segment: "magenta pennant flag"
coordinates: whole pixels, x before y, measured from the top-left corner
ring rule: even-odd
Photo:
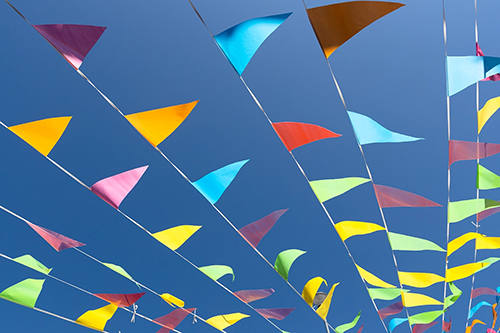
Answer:
[[[125,294],[94,294],[94,296],[98,297],[106,301],[114,304],[118,306],[119,307],[128,307],[135,303],[138,300],[146,293],[144,291],[143,293]]]
[[[381,309],[378,312],[379,315],[382,320],[389,316],[400,313],[403,309],[403,305],[402,301],[400,301],[395,303]]]
[[[85,25],[63,24],[50,24],[46,25],[32,25],[76,70],[80,67],[84,59],[106,29],[105,27]]]
[[[482,81],[500,81],[500,74],[495,74],[481,80]],[[476,44],[476,56],[483,56],[484,58],[484,54],[482,50],[479,46],[477,42]]]
[[[255,290],[242,290],[234,292],[233,294],[237,297],[244,302],[248,304],[248,303],[262,299],[270,296],[275,292],[274,289],[259,289]]]
[[[500,152],[500,144],[475,142],[462,141],[454,140],[449,140],[449,165],[457,161],[466,160],[474,160],[488,157],[496,154]]]
[[[62,235],[55,232],[28,222],[25,222],[35,231],[55,249],[56,251],[60,251],[69,248],[84,246],[87,245]]]
[[[486,287],[480,287],[482,288],[477,288],[473,290],[471,297],[472,299],[482,295],[489,295],[500,296],[500,293],[499,293],[493,289]]]
[[[177,308],[168,314],[164,316],[155,319],[152,321],[164,327],[157,333],[168,333],[171,329],[175,329],[176,326],[180,324],[185,317],[197,308],[190,308],[186,309],[182,308]]]
[[[145,166],[134,169],[100,180],[90,187],[90,190],[99,197],[112,206],[113,206],[116,210],[124,199],[134,187],[140,179],[148,167],[149,166]]]
[[[255,249],[259,243],[269,230],[273,227],[276,222],[288,209],[283,209],[274,212],[261,219],[258,220],[244,227],[239,230],[240,233]]]
[[[430,200],[418,195],[405,191],[387,186],[379,185],[374,184],[374,188],[377,199],[381,208],[400,207],[440,207],[440,205]]]
[[[255,309],[255,311],[262,315],[264,318],[269,319],[274,319],[281,320],[287,317],[291,312],[295,310],[295,308],[273,308],[269,309]]]
[[[489,209],[478,213],[477,216],[477,220],[478,222],[496,213],[500,212],[500,207],[496,207],[496,208]]]
[[[416,324],[413,326],[412,333],[422,333],[439,322],[435,321],[433,321],[433,322],[426,324]]]
[[[364,324],[362,324],[362,325],[357,332],[357,333],[361,333],[364,327]]]

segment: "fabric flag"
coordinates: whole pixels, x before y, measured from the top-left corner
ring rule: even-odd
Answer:
[[[114,304],[111,304],[95,310],[90,310],[86,312],[77,319],[76,322],[83,326],[85,326],[99,331],[103,331],[108,320],[111,319],[118,307]]]
[[[489,295],[500,296],[500,293],[496,291],[493,289],[486,287],[482,287],[478,288],[475,288],[472,293],[471,296],[472,299],[484,295]]]
[[[500,79],[500,74],[494,74],[480,81],[499,81]],[[476,56],[484,56],[484,54],[482,50],[479,46],[477,42],[476,45]]]
[[[459,266],[451,268],[448,268],[446,272],[446,282],[450,282],[462,279],[472,275],[473,274],[477,272],[486,266],[490,264],[489,263],[485,263],[477,262],[476,263],[472,263]]]
[[[421,196],[405,191],[387,186],[379,185],[374,184],[374,188],[377,199],[381,208],[402,207],[441,207],[441,205],[434,202]]]
[[[255,311],[262,315],[264,318],[269,319],[273,319],[282,320],[288,316],[295,308],[273,308],[269,309],[255,309]]]
[[[170,249],[175,251],[187,241],[195,232],[199,230],[203,226],[186,225],[177,226],[172,228],[167,229],[163,231],[152,234],[153,237],[166,246]]]
[[[240,320],[251,316],[245,314],[239,313],[232,313],[230,314],[220,315],[212,317],[206,320],[206,323],[220,330],[223,330],[228,327],[234,324]]]
[[[292,13],[286,13],[284,14],[274,15],[247,20],[236,25],[214,36],[215,40],[226,57],[238,74],[241,75],[252,58],[259,48],[264,42]]]
[[[239,229],[240,234],[255,248],[256,248],[263,237],[267,234],[277,221],[288,209],[283,209],[275,211],[263,218],[262,218]]]
[[[57,251],[60,251],[69,248],[77,247],[87,245],[67,237],[45,228],[39,226],[29,222],[24,221],[35,231],[46,241]]]
[[[394,251],[424,251],[426,250],[442,252],[446,252],[445,250],[436,244],[428,240],[411,236],[404,235],[391,232],[388,232],[389,237],[391,246]]]
[[[481,302],[477,304],[469,310],[468,319],[472,318],[477,311],[483,306],[487,306],[491,307],[493,305],[485,301],[481,301]]]
[[[500,212],[500,207],[496,207],[496,208],[489,209],[481,212],[476,215],[477,217],[477,222],[478,222],[486,218],[499,212]]]
[[[481,264],[484,266],[480,268],[476,271],[476,273],[486,269],[490,267],[490,265],[495,263],[499,261],[500,261],[500,258],[496,257],[491,257],[486,259],[478,261],[477,263]]]
[[[500,152],[500,144],[477,142],[462,141],[454,140],[449,140],[449,165],[457,161],[470,160],[475,160],[485,158],[496,154]]]
[[[343,333],[353,328],[357,323],[361,315],[361,311],[359,311],[356,317],[351,322],[344,324],[340,325],[335,328],[335,332],[338,333]]]
[[[370,181],[370,179],[363,178],[359,177],[346,177],[348,178],[332,179],[318,180],[314,181],[310,181],[310,185],[317,197],[320,202],[324,202],[342,194],[358,186]]]
[[[408,321],[408,318],[393,318],[389,323],[389,331],[392,333],[393,330],[398,326],[403,323]]]
[[[418,314],[410,316],[409,319],[410,325],[421,324],[428,324],[432,322],[441,315],[442,315],[444,311],[442,310],[436,310],[438,311],[433,311],[425,312]]]
[[[447,90],[448,96],[452,96],[473,84],[492,75],[500,73],[500,58],[494,57],[470,56],[447,56]]]
[[[326,58],[327,58],[339,47],[359,32],[370,24],[404,5],[399,3],[375,1],[352,1],[307,9],[307,13],[312,26],[317,38]]]
[[[459,288],[455,286],[453,282],[449,282],[448,284],[450,288],[450,292],[453,293],[445,298],[445,299],[443,308],[446,309],[453,305],[458,299],[462,294],[462,292]]]
[[[357,332],[357,333],[361,333],[364,327],[364,324],[362,324],[362,325]]]
[[[321,139],[341,137],[341,135],[333,132],[321,126],[311,124],[294,122],[281,122],[277,123],[272,123],[272,125],[275,130],[288,151],[291,151],[296,148]]]
[[[473,239],[475,239],[481,236],[481,234],[473,232],[469,232],[458,237],[448,243],[447,257],[448,256],[452,254],[452,253],[456,251],[468,242]]]
[[[170,134],[174,132],[189,115],[199,101],[194,101],[189,103],[173,106],[147,111],[126,115],[125,117],[144,138],[155,147],[156,147],[167,138]]]
[[[479,164],[477,166],[477,188],[483,190],[499,188],[500,186],[500,176],[497,175]]]
[[[433,273],[406,272],[399,271],[398,274],[401,284],[418,288],[425,288],[437,283],[445,281],[445,278],[442,277]]]
[[[90,187],[90,190],[99,197],[116,209],[118,209],[121,203],[139,181],[149,166],[143,166],[100,180]]]
[[[334,226],[342,241],[344,241],[349,238],[353,236],[369,234],[378,231],[385,230],[385,228],[374,223],[353,221],[343,221],[335,224]]]
[[[331,303],[332,297],[335,289],[339,284],[340,283],[335,283],[331,288],[323,302],[316,311],[316,312],[322,319],[326,321],[326,318],[328,314]]]
[[[400,313],[403,309],[404,308],[403,303],[404,302],[400,301],[390,305],[379,310],[378,313],[381,319],[383,320],[387,317],[392,315]]]
[[[443,320],[442,329],[445,332],[450,332],[452,323],[451,316],[450,318],[450,322],[447,322]]]
[[[197,308],[187,308],[189,309],[178,308],[167,314],[161,317],[155,319],[152,321],[164,327],[157,333],[166,333],[171,331],[182,322],[188,314],[192,313]]]
[[[288,282],[288,277],[289,271],[292,265],[297,258],[302,255],[306,253],[306,251],[295,249],[289,249],[279,253],[275,261],[274,267],[277,272]]]
[[[327,284],[326,280],[321,277],[316,277],[309,280],[304,287],[302,293],[302,297],[306,302],[308,305],[312,307],[314,298],[318,291],[322,283],[323,283]]]
[[[475,319],[470,326],[466,327],[465,333],[471,333],[473,329],[473,327],[477,324],[481,324],[486,325],[485,323],[477,319]]]
[[[500,247],[500,237],[493,237],[479,236],[476,241],[476,249],[480,250],[483,249],[499,249]]]
[[[8,127],[8,129],[18,136],[43,155],[48,156],[54,146],[55,146],[67,127],[72,117],[63,117],[49,118],[13,126]]]
[[[247,304],[251,302],[266,298],[272,295],[275,291],[275,290],[270,288],[268,289],[244,290],[241,290],[233,293],[234,295]]]
[[[174,308],[174,304],[175,305],[179,307],[184,307],[185,303],[185,302],[178,298],[168,293],[163,293],[165,294],[161,294],[161,298]]]
[[[0,293],[0,297],[9,301],[23,305],[30,308],[34,307],[44,284],[45,280],[35,279],[26,279],[4,290]]]
[[[478,136],[486,123],[500,107],[500,97],[494,97],[496,98],[489,99],[485,104],[482,109],[479,110],[477,114],[478,130]]]
[[[371,285],[383,288],[396,288],[396,287],[380,279],[376,276],[360,267],[360,266],[356,265],[357,268],[359,273],[364,280]]]
[[[230,184],[234,179],[240,170],[249,160],[245,160],[233,163],[221,168],[206,175],[200,179],[196,181],[191,183],[212,205],[216,203]]]
[[[30,255],[24,255],[13,259],[12,260],[39,272],[43,273],[44,274],[49,274],[52,269],[53,268],[48,268],[34,258]]]
[[[431,327],[438,323],[437,321],[433,321],[433,322],[426,324],[417,324],[413,326],[412,333],[422,333],[424,332]]]
[[[50,24],[46,25],[32,25],[75,69],[79,69],[84,59],[106,29],[105,27],[86,25],[64,24]]]
[[[418,138],[405,135],[390,131],[370,118],[364,115],[355,112],[347,111],[359,144],[362,145],[373,143],[392,143],[409,142],[423,140],[423,138]]]
[[[136,302],[143,296],[145,295],[145,292],[141,293],[123,294],[108,294],[104,293],[94,294],[93,295],[113,304],[114,304],[119,307],[128,307],[132,305]]]
[[[134,282],[136,281],[120,266],[114,264],[108,263],[101,263],[105,266],[121,275]]]
[[[406,307],[412,307],[428,305],[442,305],[443,303],[431,297],[422,294],[412,293],[407,293],[403,292],[402,295],[403,305]]]
[[[493,319],[492,328],[494,328],[495,327],[498,315],[497,310],[496,312],[497,303],[496,303],[492,305],[492,313]]]
[[[369,292],[371,298],[374,300],[378,299],[383,300],[393,300],[398,297],[401,296],[401,292],[408,292],[411,290],[396,288],[368,288],[368,292]]]
[[[198,269],[211,278],[216,281],[220,278],[225,275],[230,274],[232,275],[232,279],[234,282],[235,276],[233,270],[231,267],[224,265],[209,265],[211,266],[207,266],[201,267]]]
[[[470,200],[465,200],[453,202],[449,202],[449,206],[448,219],[450,223],[458,222],[468,217],[483,211],[500,206],[500,202],[488,199],[468,199]]]

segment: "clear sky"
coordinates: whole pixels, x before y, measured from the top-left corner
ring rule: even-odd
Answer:
[[[364,285],[344,246],[299,169],[187,0],[153,1],[16,1],[11,1],[32,24],[84,24],[108,27],[79,69],[126,114],[201,100],[186,120],[159,148],[192,181],[230,163],[250,159],[216,205],[238,229],[279,209],[290,208],[257,247],[272,265],[279,252],[292,248],[307,251],[291,268],[288,282],[300,293],[307,280],[321,275],[330,287],[339,282],[327,321],[334,327],[351,321],[361,309],[361,318],[353,333],[364,323],[364,332],[385,332]],[[228,265],[234,269],[235,281],[226,275],[218,281],[231,290],[274,288],[273,296],[250,304],[256,308],[297,308],[283,321],[271,320],[282,330],[294,333],[326,332],[324,322],[177,171],[52,48],[45,40],[5,3],[0,3],[0,121],[9,126],[52,117],[73,116],[69,126],[49,156],[89,186],[106,177],[148,164],[149,168],[119,208],[153,233],[184,224],[204,226],[177,251],[197,266]],[[447,155],[445,52],[443,36],[443,9],[440,1],[413,1],[369,26],[334,52],[329,60],[349,110],[367,115],[392,131],[426,139],[409,143],[365,145],[364,152],[375,183],[416,193],[444,205],[438,208],[393,208],[383,210],[390,231],[429,239],[446,249]],[[80,249],[104,262],[122,266],[136,281],[159,293],[170,293],[180,298],[202,318],[239,311],[251,316],[226,329],[228,333],[280,332],[243,303],[135,225],[67,175],[6,128],[0,126],[0,204],[36,224],[88,244]],[[294,13],[265,41],[242,75],[273,122],[292,121],[316,124],[343,135],[297,148],[293,153],[310,180],[369,176],[328,67],[300,0],[249,1],[233,0],[192,1],[214,35],[246,19],[290,12]],[[0,211],[0,253],[14,258],[28,253],[52,269],[52,275],[93,293],[134,293],[142,291],[132,282],[74,250],[55,251],[21,220]],[[0,299],[0,332],[89,332],[85,328]],[[382,232],[353,238],[346,242],[357,264],[390,283],[399,285],[387,236]],[[108,303],[47,277],[36,307],[74,320],[86,311],[102,307]],[[383,224],[372,186],[368,183],[324,203],[335,222],[350,220]],[[473,0],[445,2],[449,55],[475,55]],[[451,98],[451,139],[476,141],[476,88],[471,87]],[[479,42],[486,55],[500,55],[495,32],[499,3],[489,0],[478,3]],[[444,253],[428,252],[396,252],[400,271],[444,273]],[[475,198],[476,163],[472,161],[454,163],[451,172],[451,201]],[[105,329],[112,333],[156,332],[161,327],[141,318],[130,324],[131,314],[118,310]],[[0,291],[26,278],[43,279],[44,275],[0,257]],[[472,278],[456,282],[464,294],[450,310],[454,331],[465,330]],[[148,291],[138,303],[138,313],[153,319],[167,314],[173,308]],[[499,268],[494,266],[476,276],[475,287],[497,288]],[[176,328],[182,332],[216,332],[215,328],[189,317]],[[450,257],[450,267],[474,261],[473,243]],[[497,95],[498,83],[480,83],[480,106]],[[468,219],[450,226],[450,240],[475,229]],[[480,141],[498,142],[495,116],[484,128]],[[500,236],[493,216],[481,222],[480,232],[492,236]],[[415,291],[443,300],[443,283]],[[475,316],[491,326],[491,307],[480,309]],[[489,169],[500,174],[497,155],[481,162]],[[440,309],[440,305],[409,308],[409,314]],[[499,200],[498,190],[482,191],[479,196]],[[330,4],[324,0],[305,0],[308,8]],[[478,260],[497,255],[495,250],[479,252]],[[495,303],[493,295],[473,300]],[[409,332],[408,325],[402,324],[394,332]],[[441,332],[439,323],[427,332]],[[376,301],[380,309],[392,302]]]

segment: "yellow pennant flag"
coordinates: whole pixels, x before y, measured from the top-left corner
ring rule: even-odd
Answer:
[[[367,222],[349,221],[343,221],[335,224],[335,228],[339,235],[343,242],[344,241],[352,236],[369,234],[381,230],[385,230],[385,228],[376,224]]]
[[[72,117],[57,117],[55,118],[50,118],[9,127],[7,128],[10,130],[26,142],[43,155],[47,156],[56,144],[64,132]]]
[[[447,256],[451,255],[454,252],[471,240],[474,239],[478,239],[476,238],[481,237],[481,234],[472,232],[469,232],[457,238],[456,238],[448,243]]]
[[[161,298],[173,307],[173,305],[175,305],[179,307],[184,307],[185,303],[185,302],[178,298],[170,294],[166,293],[165,293],[161,295]]]
[[[333,293],[336,287],[339,283],[337,283],[333,285],[323,302],[319,307],[316,312],[323,320],[326,320],[329,310]]]
[[[99,331],[103,331],[105,326],[107,322],[114,314],[118,307],[114,304],[111,304],[95,310],[91,310],[86,312],[75,321],[82,325]]]
[[[446,279],[436,274],[431,273],[411,272],[398,272],[398,274],[401,284],[414,287],[421,288],[425,288],[430,286],[436,283],[445,281]]]
[[[403,292],[402,295],[403,305],[406,307],[412,307],[428,305],[442,305],[443,303],[431,297],[421,294],[405,292]]]
[[[197,231],[201,228],[201,226],[187,225],[183,225],[171,228],[170,228],[163,231],[152,234],[153,237],[172,250],[177,250],[185,242]]]
[[[215,316],[210,318],[206,320],[206,323],[220,330],[223,330],[228,327],[234,324],[240,320],[251,316],[245,314],[239,313],[231,313],[233,314],[228,314]]]
[[[479,262],[475,263],[471,263],[451,268],[449,268],[446,272],[446,282],[451,282],[465,278],[469,276],[470,276],[489,264],[485,262],[481,263],[482,262]]]
[[[126,115],[125,117],[136,129],[139,132],[155,147],[159,145],[164,140],[184,121],[199,101],[194,101],[194,102],[168,107]]]
[[[321,277],[315,277],[307,282],[303,289],[302,293],[302,297],[306,302],[308,305],[313,306],[313,301],[316,294],[320,287],[323,282],[327,285],[327,282]]]
[[[481,236],[477,238],[476,243],[476,249],[480,250],[481,249],[499,249],[500,247],[500,237],[493,237]]]
[[[478,126],[478,134],[480,133],[483,127],[489,119],[500,107],[500,97],[496,97],[487,101],[482,109],[478,111],[477,116],[478,122],[477,120]]]
[[[371,273],[365,270],[356,264],[359,273],[364,280],[371,285],[383,288],[396,288],[396,287],[388,283],[387,283]]]

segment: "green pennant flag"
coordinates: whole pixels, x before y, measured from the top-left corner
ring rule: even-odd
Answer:
[[[33,279],[26,279],[4,290],[0,293],[0,297],[15,303],[31,308],[35,306],[36,302],[41,291],[45,280]]]
[[[488,268],[493,264],[499,261],[500,261],[500,258],[498,257],[492,257],[479,261],[476,262],[481,263],[485,263],[489,264],[477,270],[476,273],[477,273]]]
[[[359,311],[359,312],[352,322],[337,326],[335,329],[335,332],[338,333],[343,333],[348,330],[353,328],[357,323],[360,317],[361,313],[361,311]]]
[[[479,164],[477,166],[477,188],[482,190],[498,188],[500,187],[500,176],[497,175]]]
[[[281,252],[278,255],[275,262],[274,267],[279,274],[288,282],[288,276],[291,266],[296,259],[303,254],[307,252],[295,249],[290,249]]]
[[[391,246],[393,250],[406,251],[420,251],[429,250],[433,251],[446,252],[445,250],[436,244],[428,240],[411,236],[404,235],[391,232],[388,232]]]
[[[458,222],[472,215],[476,214],[485,210],[500,206],[500,202],[488,199],[472,199],[468,200],[464,200],[449,203],[449,208],[448,219],[449,223]]]
[[[444,305],[444,309],[446,309],[455,303],[462,294],[462,292],[459,288],[455,286],[453,282],[449,282],[450,292],[451,290],[452,295],[446,297],[445,300]]]
[[[23,255],[23,256],[12,259],[12,260],[35,270],[44,274],[49,274],[52,269],[50,267],[50,269],[46,267],[30,255]]]
[[[374,300],[378,299],[383,300],[392,300],[400,296],[402,291],[404,292],[408,292],[411,290],[396,288],[368,288],[368,292],[369,292],[371,298]]]
[[[324,202],[335,197],[340,195],[352,189],[353,188],[370,181],[369,179],[357,177],[347,177],[349,178],[331,179],[319,180],[310,182],[310,185],[315,193],[317,197],[320,202]]]
[[[201,267],[198,269],[211,278],[216,281],[223,276],[227,274],[231,274],[234,282],[235,276],[233,270],[231,267],[224,265],[209,265],[211,266],[207,266]]]

